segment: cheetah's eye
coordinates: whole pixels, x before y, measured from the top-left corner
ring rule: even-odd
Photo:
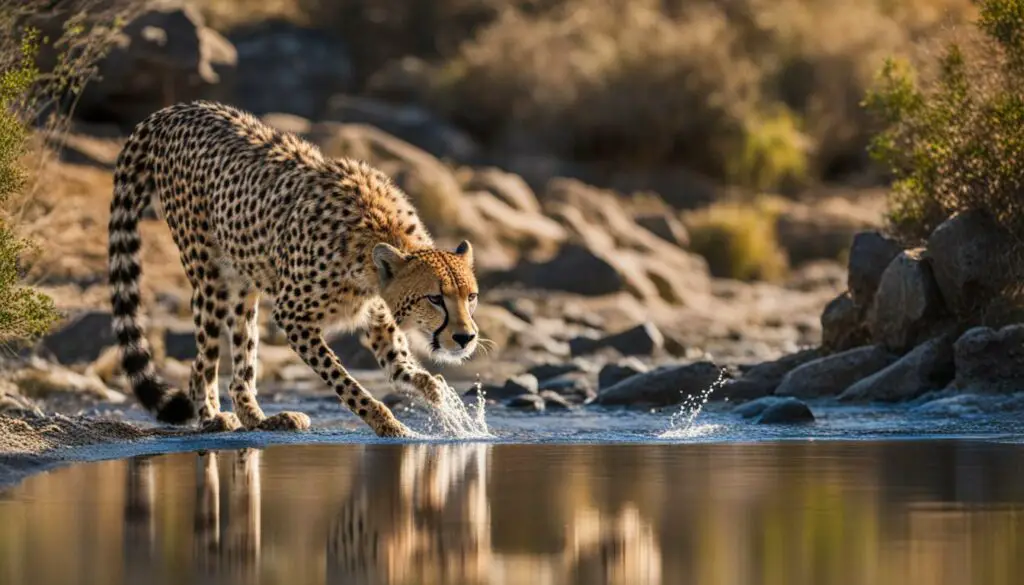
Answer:
[[[470,293],[467,297],[468,302],[475,302],[478,298],[478,294],[476,293]]]
[[[443,303],[443,299],[441,295],[427,295],[426,297],[429,302],[437,306],[442,306]]]

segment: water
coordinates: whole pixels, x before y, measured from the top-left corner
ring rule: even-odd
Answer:
[[[943,440],[660,443],[385,443],[286,445],[195,453],[178,453],[81,464],[34,476],[0,495],[0,582],[6,585],[239,583],[286,584],[528,584],[985,585],[1018,584],[1024,576],[1024,445],[1003,441]]]

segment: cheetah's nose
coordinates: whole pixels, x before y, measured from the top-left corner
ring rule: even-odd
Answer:
[[[476,335],[471,333],[459,333],[452,335],[453,340],[457,342],[460,346],[464,348],[474,339],[475,339]]]

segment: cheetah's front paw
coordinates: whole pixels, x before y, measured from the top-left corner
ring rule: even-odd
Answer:
[[[255,427],[257,430],[272,431],[299,431],[308,430],[311,425],[310,418],[306,414],[298,412],[285,411],[266,418]]]
[[[426,372],[420,372],[413,376],[411,381],[414,388],[424,396],[429,403],[435,406],[440,406],[443,401],[443,394],[448,388],[447,383],[441,375],[432,376]]]
[[[377,436],[384,438],[409,438],[419,436],[412,431],[396,418],[392,417],[376,426],[374,430]]]

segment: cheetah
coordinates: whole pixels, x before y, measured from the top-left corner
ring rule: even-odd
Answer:
[[[263,293],[272,299],[272,317],[287,337],[290,347],[330,386],[339,399],[380,437],[411,436],[409,429],[350,375],[323,338],[326,329],[360,330],[394,387],[420,393],[436,407],[447,387],[442,377],[429,374],[413,355],[405,332],[415,328],[427,336],[433,361],[455,363],[469,359],[480,341],[473,315],[479,298],[471,244],[463,239],[454,250],[437,249],[407,196],[381,171],[360,160],[324,157],[317,147],[295,135],[273,129],[249,113],[221,103],[203,100],[167,106],[136,125],[116,161],[109,228],[109,277],[114,323],[123,369],[139,402],[161,422],[178,425],[197,421],[208,430],[304,430],[311,424],[306,414],[286,411],[267,418],[256,400],[255,374],[259,336],[257,321],[258,302]],[[170,229],[192,290],[191,304],[197,351],[191,370],[188,393],[168,386],[156,373],[139,315],[140,237],[137,222],[153,196]],[[232,368],[229,390],[234,412],[221,412],[217,385],[220,335],[229,338]]]

